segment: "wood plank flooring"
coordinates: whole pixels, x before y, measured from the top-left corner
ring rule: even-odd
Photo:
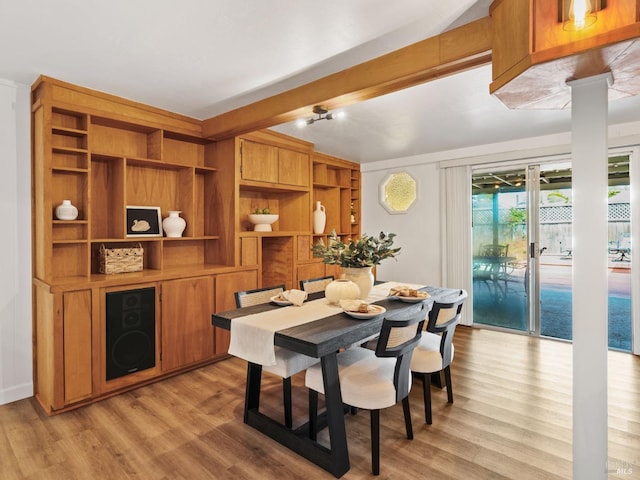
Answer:
[[[80,409],[48,418],[31,398],[0,407],[0,476],[1,480],[26,479],[173,479],[302,479],[329,479],[334,477],[242,423],[246,363],[237,359],[229,359]],[[425,425],[420,382],[416,381],[411,396],[415,440],[406,440],[401,405],[381,412],[381,479],[570,479],[572,474],[571,389],[571,344],[466,327],[459,327],[455,337],[456,353],[452,368],[455,404],[446,404],[446,391],[432,390],[434,425]],[[640,358],[624,353],[609,352],[609,479],[640,479]],[[346,416],[351,468],[343,479],[370,478],[369,412]],[[281,419],[281,379],[265,375],[262,399],[265,411]],[[305,422],[307,397],[303,375],[294,376],[294,423]]]

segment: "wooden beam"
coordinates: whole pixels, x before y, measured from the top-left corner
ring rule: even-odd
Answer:
[[[284,123],[312,114],[313,105],[321,105],[329,109],[335,109],[433,80],[491,62],[492,26],[490,17],[486,17],[441,34],[416,43],[304,85],[205,120],[203,124],[203,136],[213,140],[219,140]]]

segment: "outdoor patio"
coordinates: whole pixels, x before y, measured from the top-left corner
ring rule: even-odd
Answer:
[[[492,281],[474,281],[473,304],[475,323],[523,331],[527,331],[525,273],[525,268],[515,268],[503,279]],[[561,339],[572,340],[572,332],[571,255],[543,255],[540,270],[541,286],[541,335]],[[608,343],[610,348],[631,352],[632,343],[630,281],[630,263],[615,261],[617,256],[611,255],[609,265],[609,294]]]

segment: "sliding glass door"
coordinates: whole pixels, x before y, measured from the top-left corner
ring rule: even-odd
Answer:
[[[528,332],[528,312],[527,257],[528,247],[527,226],[528,196],[526,186],[526,168],[517,169],[477,172],[473,175],[472,186],[473,246],[473,317],[475,323]]]
[[[571,166],[569,161],[495,169],[476,169],[472,177],[473,251],[473,315],[475,324],[568,340],[572,340],[572,266],[573,262]],[[609,347],[629,351],[632,345],[631,298],[631,229],[629,167],[629,157],[614,157],[609,161]]]

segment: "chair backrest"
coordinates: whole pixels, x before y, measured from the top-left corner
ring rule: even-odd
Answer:
[[[400,314],[391,314],[384,318],[376,348],[375,355],[379,357],[396,357],[396,362],[394,374],[394,385],[396,389],[396,401],[400,401],[409,394],[410,386],[410,364],[413,351],[420,340],[422,330],[425,320],[426,310],[424,304],[420,304],[413,308]]]
[[[285,285],[280,285],[249,290],[235,292],[236,307],[239,308],[268,303],[272,297],[277,295],[285,290]]]
[[[456,297],[447,302],[435,301],[428,315],[425,330],[429,332],[441,335],[440,351],[443,362],[443,368],[449,366],[451,362],[452,352],[452,342],[456,326],[460,321],[461,313],[464,302],[467,297],[467,292],[461,289]]]
[[[327,276],[323,277],[314,278],[310,279],[300,280],[300,289],[308,293],[315,293],[319,292],[324,291],[326,286],[334,280],[334,276]]]
[[[508,251],[509,245],[493,244],[485,244],[481,245],[479,255],[482,256],[500,257],[504,257],[508,256]]]

